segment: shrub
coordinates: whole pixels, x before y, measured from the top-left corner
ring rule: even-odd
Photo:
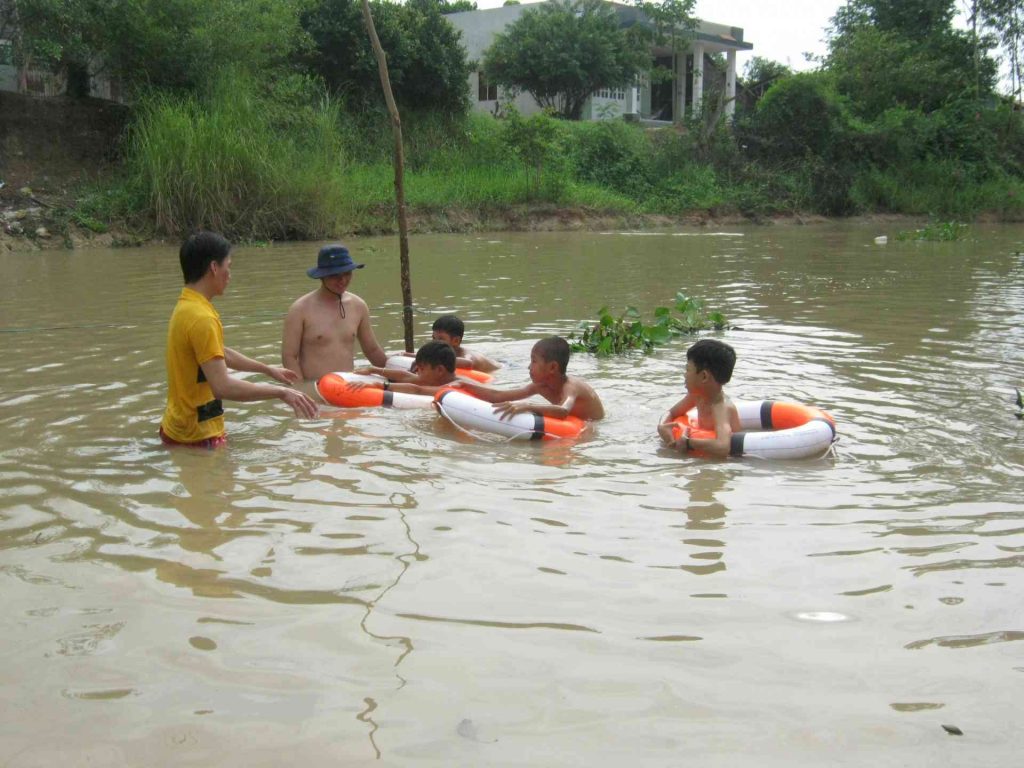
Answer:
[[[573,142],[571,153],[576,179],[600,185],[636,198],[642,197],[651,186],[652,155],[650,143],[641,127],[619,120],[574,124],[571,136]]]

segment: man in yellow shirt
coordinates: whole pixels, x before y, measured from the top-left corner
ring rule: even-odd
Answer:
[[[167,404],[160,428],[160,437],[165,444],[212,448],[226,443],[222,399],[249,402],[277,398],[288,404],[299,417],[314,418],[318,413],[318,406],[309,396],[289,386],[299,377],[290,370],[260,363],[224,345],[222,324],[211,300],[224,293],[230,280],[230,243],[220,235],[212,232],[199,232],[190,236],[182,245],[179,256],[185,283],[169,322],[166,358],[168,382]],[[232,377],[227,369],[264,374],[287,386],[255,383]]]

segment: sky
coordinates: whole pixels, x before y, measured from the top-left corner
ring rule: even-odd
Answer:
[[[745,41],[753,43],[753,52],[737,55],[737,68],[741,72],[749,59],[754,55],[782,63],[797,71],[815,68],[816,64],[806,60],[804,54],[808,52],[821,57],[826,51],[825,30],[838,8],[846,3],[842,0],[696,0],[695,16],[708,21],[743,27]]]
[[[837,9],[844,4],[844,0],[696,0],[695,15],[704,20],[743,28],[745,40],[754,44],[753,52],[737,54],[737,68],[741,73],[748,60],[754,55],[780,62],[798,71],[814,68],[815,64],[805,61],[804,52],[810,52],[819,56],[825,53],[825,29]],[[478,9],[500,7],[504,0],[477,0]]]

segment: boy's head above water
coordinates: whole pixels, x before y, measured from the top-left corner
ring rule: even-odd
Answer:
[[[456,361],[456,355],[451,345],[441,341],[430,341],[421,346],[417,352],[413,365],[414,372],[427,384],[442,383],[451,378],[455,371]]]
[[[700,388],[701,384],[706,382],[708,376],[719,388],[730,381],[736,360],[735,350],[730,345],[715,339],[701,339],[692,345],[686,352],[687,361],[686,383],[688,389]]]
[[[532,380],[537,381],[548,376],[565,378],[568,363],[570,356],[570,347],[566,340],[557,336],[551,336],[537,342],[531,351],[530,374]]]
[[[432,326],[432,337],[434,341],[440,341],[445,342],[455,347],[459,346],[464,335],[464,322],[455,315],[444,315],[436,319]]]

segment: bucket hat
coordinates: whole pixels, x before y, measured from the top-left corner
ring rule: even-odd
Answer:
[[[309,278],[318,279],[343,273],[363,268],[364,264],[355,263],[352,259],[347,248],[339,244],[333,244],[322,247],[318,253],[317,266],[306,271]]]

